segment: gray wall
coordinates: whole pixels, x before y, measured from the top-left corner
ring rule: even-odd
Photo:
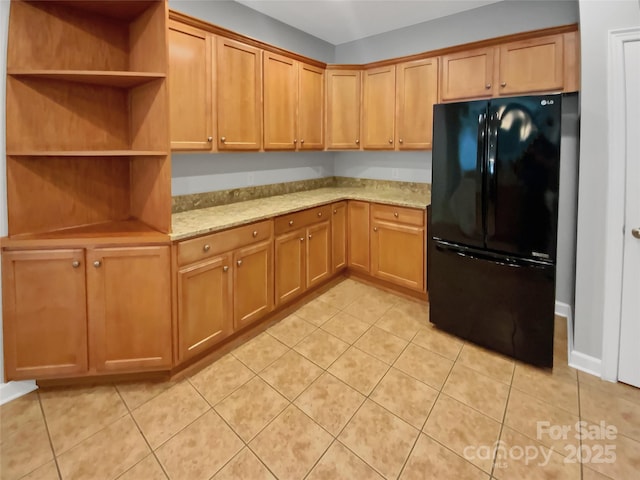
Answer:
[[[582,64],[580,162],[578,208],[576,287],[576,298],[574,327],[575,331],[574,346],[577,351],[598,359],[602,358],[602,344],[604,305],[604,267],[605,231],[607,224],[606,207],[605,203],[609,153],[608,126],[609,107],[607,85],[608,61],[608,30],[640,25],[640,4],[637,0],[613,1],[580,0]]]

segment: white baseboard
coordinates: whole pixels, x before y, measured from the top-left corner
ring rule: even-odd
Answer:
[[[4,404],[10,401],[26,394],[38,388],[35,381],[23,381],[15,382],[11,382],[5,383],[0,384],[0,405]]]
[[[569,366],[576,369],[595,376],[601,377],[602,368],[601,359],[585,354],[574,349],[574,336],[572,312],[571,306],[565,303],[556,301],[555,306],[555,314],[567,318],[567,337],[568,359]]]

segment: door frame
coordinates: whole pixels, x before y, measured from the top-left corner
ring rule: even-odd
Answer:
[[[622,298],[624,234],[625,180],[626,160],[626,118],[618,113],[625,110],[625,79],[623,74],[625,70],[624,51],[625,42],[640,42],[640,27],[609,30],[608,93],[608,120],[609,124],[608,137],[608,171],[607,192],[605,200],[606,210],[604,264],[605,266],[604,278],[603,319],[603,332],[601,375],[602,379],[615,382],[618,378],[618,365],[620,341]]]

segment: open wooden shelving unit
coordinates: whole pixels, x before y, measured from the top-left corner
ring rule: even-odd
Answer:
[[[7,195],[9,218],[9,239],[68,239],[147,235],[151,231],[166,235],[171,230],[171,175],[168,120],[167,57],[167,4],[162,0],[104,1],[38,1],[12,0],[10,16],[7,68]]]

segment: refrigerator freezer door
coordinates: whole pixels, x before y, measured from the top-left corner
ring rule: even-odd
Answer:
[[[489,102],[483,101],[434,105],[434,142],[432,154],[432,236],[452,242],[472,246],[482,247],[484,243],[483,206],[483,175],[485,166],[486,134],[486,113]]]
[[[553,265],[529,262],[517,262],[504,257],[490,256],[483,252],[446,245],[441,242],[434,242],[431,249],[431,273],[435,276],[430,283],[430,321],[440,328],[472,342],[528,363],[545,367],[553,366],[555,270]]]
[[[540,96],[508,98],[492,100],[489,108],[488,133],[486,239],[486,249],[529,258],[555,260],[556,250],[560,149],[561,95]]]

